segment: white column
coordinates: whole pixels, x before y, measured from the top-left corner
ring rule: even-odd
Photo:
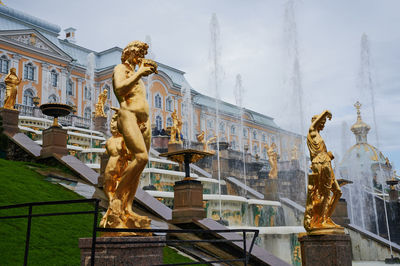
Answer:
[[[83,100],[82,96],[83,86],[83,82],[84,80],[82,78],[78,78],[77,80],[78,84],[76,85],[78,85],[77,106],[77,114],[78,116],[82,116],[82,102]]]
[[[47,101],[49,94],[50,81],[49,72],[49,66],[51,66],[47,63],[43,63],[41,64],[42,68],[42,75],[41,94],[41,104],[49,102]]]

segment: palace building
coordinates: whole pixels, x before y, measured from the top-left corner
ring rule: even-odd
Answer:
[[[17,101],[17,108],[20,112],[20,129],[37,142],[41,143],[41,131],[49,125],[50,120],[39,112],[37,106],[44,103],[59,102],[73,106],[74,113],[59,120],[63,127],[67,129],[69,134],[68,147],[73,154],[83,154],[89,150],[100,151],[106,135],[92,129],[93,115],[98,95],[106,89],[108,93],[108,99],[104,108],[109,120],[112,115],[111,106],[118,106],[118,102],[112,91],[112,75],[114,66],[119,64],[122,48],[114,47],[99,52],[77,45],[78,37],[74,28],[66,28],[63,33],[59,26],[6,6],[0,6],[0,102],[3,106],[5,91],[4,78],[11,67],[15,67],[22,81],[18,88]],[[220,140],[230,144],[230,149],[240,151],[240,137],[243,133],[244,145],[250,154],[265,160],[267,158],[265,144],[276,143],[281,160],[290,160],[293,147],[300,145],[301,137],[278,127],[271,117],[246,109],[241,112],[240,107],[221,101],[219,105],[219,125],[216,125],[216,102],[214,98],[201,94],[186,81],[184,72],[157,61],[159,66],[158,71],[145,81],[147,87],[153,133],[162,132],[172,125],[171,113],[176,109],[184,124],[182,129],[184,138],[195,141],[196,135],[204,131],[208,139],[219,132]]]

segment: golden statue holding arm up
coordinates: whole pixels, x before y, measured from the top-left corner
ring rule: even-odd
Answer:
[[[101,222],[100,226],[107,228],[137,228],[146,229],[150,228],[150,218],[133,213],[132,206],[133,202],[140,179],[141,174],[147,163],[151,137],[151,130],[149,118],[149,107],[146,97],[146,89],[144,83],[141,78],[157,72],[157,65],[154,61],[143,58],[147,54],[148,44],[138,41],[133,41],[124,48],[121,58],[121,63],[114,68],[113,79],[114,92],[120,104],[120,108],[117,113],[117,125],[119,133],[122,135],[124,144],[131,160],[122,172],[118,178],[119,182],[116,186],[114,193],[107,193],[111,196],[108,209]],[[128,235],[149,235],[146,233],[110,233],[103,236]],[[118,159],[113,159],[114,163],[118,165]],[[122,141],[116,139],[114,145]],[[112,169],[113,166],[106,165]]]
[[[6,85],[6,95],[3,108],[7,109],[11,109],[15,110],[14,106],[16,101],[17,91],[17,85],[19,85],[21,81],[17,76],[16,74],[16,70],[15,68],[11,68],[9,72],[6,76],[4,80],[4,81]]]
[[[310,153],[311,167],[312,172],[309,176],[306,209],[304,219],[304,226],[308,234],[325,234],[344,233],[343,228],[336,224],[331,220],[331,216],[342,194],[340,187],[335,177],[332,167],[331,162],[334,158],[332,152],[328,152],[324,141],[319,133],[319,132],[323,130],[327,119],[331,120],[332,114],[327,109],[319,115],[312,116],[312,121],[307,138],[307,145]]]
[[[171,115],[172,121],[173,119],[173,124],[171,127],[171,132],[169,144],[182,144],[181,136],[182,122],[178,117],[178,116],[175,109]]]

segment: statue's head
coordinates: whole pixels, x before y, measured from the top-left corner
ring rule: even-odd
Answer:
[[[10,73],[16,75],[16,67],[15,69],[14,67],[10,69]]]
[[[128,44],[124,49],[121,56],[121,62],[123,63],[127,61],[135,65],[139,63],[140,59],[144,58],[147,53],[147,51],[149,47],[146,43],[139,41],[133,41]]]

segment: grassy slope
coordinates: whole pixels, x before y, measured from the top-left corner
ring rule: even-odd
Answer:
[[[33,218],[30,244],[28,265],[80,265],[80,252],[78,246],[78,239],[82,237],[90,237],[93,220],[93,215],[75,215],[71,216],[41,217]],[[45,181],[43,176],[33,171],[32,167],[46,168],[46,166],[28,163],[9,161],[0,159],[0,206],[29,202],[78,199],[83,198],[59,185],[55,185]],[[1,265],[22,265],[24,256],[26,229],[27,224],[26,219],[0,220],[0,249]],[[71,211],[93,210],[92,206],[87,204],[63,205],[63,210],[58,206],[51,206],[35,207],[32,213]],[[192,262],[192,261],[178,254],[173,249],[164,248],[164,263]],[[28,208],[24,208],[16,210],[0,210],[0,216],[10,215],[27,214]]]

